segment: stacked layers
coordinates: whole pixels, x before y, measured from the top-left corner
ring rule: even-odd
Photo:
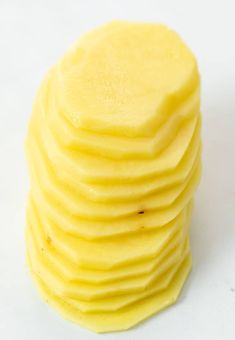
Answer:
[[[160,25],[140,24],[121,22],[113,22],[84,36],[47,75],[36,98],[26,143],[31,183],[31,189],[27,214],[27,227],[26,234],[29,265],[33,275],[47,301],[61,311],[65,317],[97,332],[104,332],[126,329],[175,302],[191,267],[191,262],[188,235],[193,196],[200,177],[200,135],[199,78],[195,59],[177,34]]]

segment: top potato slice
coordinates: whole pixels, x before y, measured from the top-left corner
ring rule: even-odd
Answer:
[[[136,136],[145,136],[152,135],[160,124],[165,120],[170,108],[182,101],[192,90],[199,81],[197,66],[194,56],[176,33],[162,25],[133,23],[128,23],[119,21],[107,24],[90,35],[86,36],[71,48],[59,64],[56,81],[57,88],[56,97],[59,109],[74,126],[93,131],[117,135]]]
[[[169,112],[166,121],[161,124],[153,136],[145,137],[137,137],[119,136],[107,134],[103,134],[75,127],[66,119],[58,107],[55,98],[56,87],[55,80],[55,67],[49,71],[42,84],[40,90],[40,96],[38,96],[34,110],[43,110],[48,122],[49,128],[61,144],[71,149],[90,153],[97,155],[114,159],[145,158],[151,158],[161,151],[173,140],[182,124],[188,119],[192,118],[199,111],[200,103],[199,87],[197,86],[187,98],[176,107],[172,108],[172,112]]]

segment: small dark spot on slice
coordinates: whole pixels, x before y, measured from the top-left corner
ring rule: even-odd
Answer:
[[[230,288],[231,293],[232,292],[235,292],[235,289],[234,288]]]
[[[144,210],[140,210],[139,212],[138,210],[138,214],[144,214],[145,213]]]
[[[42,253],[44,250],[44,248],[42,246],[41,249]]]
[[[50,236],[48,235],[47,234],[46,241],[48,244],[51,244],[52,240]]]

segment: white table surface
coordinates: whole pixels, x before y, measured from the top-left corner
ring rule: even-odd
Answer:
[[[213,1],[191,1],[109,0],[73,0],[42,1],[30,0],[0,0],[0,242],[0,340],[47,340],[104,339],[209,340],[235,340],[235,150],[235,22],[234,17],[235,9],[233,0]],[[204,157],[204,172],[201,184],[197,194],[196,205],[191,231],[192,247],[194,263],[193,271],[177,305],[163,312],[128,332],[103,335],[97,335],[64,320],[54,311],[41,301],[25,265],[24,242],[24,217],[25,203],[28,184],[23,149],[23,144],[27,121],[29,117],[35,92],[45,72],[82,33],[97,25],[115,18],[166,23],[179,32],[197,56],[202,76],[202,96]]]

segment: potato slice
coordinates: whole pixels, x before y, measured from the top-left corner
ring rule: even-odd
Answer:
[[[67,281],[76,281],[97,284],[111,282],[140,276],[149,273],[158,266],[162,259],[169,255],[174,248],[178,247],[183,242],[182,240],[185,236],[182,230],[177,231],[167,243],[158,255],[153,258],[140,261],[136,263],[107,270],[100,270],[80,267],[76,262],[73,262],[69,259],[58,249],[52,243],[50,237],[44,229],[42,224],[40,226],[40,232],[36,233],[33,236],[36,247],[45,251],[48,260],[56,270]],[[32,228],[32,235],[33,233],[33,226]]]
[[[138,302],[120,310],[112,313],[110,312],[88,313],[84,313],[79,310],[55,295],[53,291],[48,286],[45,281],[34,272],[29,261],[29,266],[42,295],[49,304],[54,307],[67,319],[80,324],[80,325],[98,333],[104,332],[119,331],[127,329],[133,326],[174,303],[178,297],[191,268],[191,257],[189,254],[185,259],[168,288],[162,292],[154,294]]]
[[[143,229],[151,229],[158,228],[173,221],[176,217],[188,203],[191,199],[193,193],[194,193],[200,179],[201,169],[201,165],[199,163],[194,175],[189,184],[171,206],[166,209],[160,210],[147,211],[143,214],[132,214],[134,215],[121,218],[111,219],[87,219],[69,214],[68,209],[64,206],[60,205],[56,202],[48,199],[45,195],[41,195],[41,191],[32,191],[32,195],[35,203],[40,206],[40,210],[45,212],[48,217],[64,231],[78,235],[88,239],[102,238],[131,232]]]
[[[189,240],[187,239],[181,246],[181,260],[173,265],[167,270],[162,271],[162,274],[147,287],[144,291],[137,293],[129,294],[107,298],[99,300],[91,301],[83,301],[75,299],[66,299],[70,304],[78,309],[83,312],[103,312],[116,311],[137,302],[137,301],[152,295],[163,290],[167,288],[177,271],[180,267],[181,263],[185,257],[189,252]]]
[[[35,235],[42,229],[41,224],[54,246],[64,254],[72,261],[82,267],[100,269],[109,269],[126,265],[155,257],[178,230],[180,230],[186,226],[187,228],[190,218],[190,207],[182,212],[180,217],[178,223],[173,223],[153,231],[144,231],[134,234],[108,239],[94,241],[90,241],[70,235],[61,231],[57,226],[53,224],[41,213],[40,215],[35,205],[30,205],[28,209],[28,221],[33,227]],[[123,252],[119,252],[121,248]]]
[[[140,137],[132,138],[124,136],[123,137],[104,134],[100,134],[82,129],[75,128],[59,111],[54,100],[56,87],[55,80],[55,68],[52,68],[48,73],[41,86],[40,93],[35,104],[34,111],[43,111],[48,123],[49,128],[54,135],[56,140],[60,141],[61,144],[75,150],[91,153],[97,155],[114,159],[143,158],[151,158],[163,150],[173,140],[182,124],[196,114],[199,110],[200,105],[199,88],[197,87],[184,102],[180,104],[170,116],[168,120],[157,130],[153,136],[149,137]]]
[[[158,192],[135,201],[113,202],[109,204],[106,203],[92,202],[81,195],[79,195],[71,188],[57,179],[55,174],[49,164],[49,160],[41,157],[35,142],[31,141],[30,149],[32,147],[30,167],[32,180],[32,190],[42,191],[41,195],[46,195],[49,197],[59,205],[66,206],[71,214],[83,217],[106,218],[121,217],[135,214],[141,211],[147,211],[166,208],[174,203],[174,202],[186,187],[194,174],[197,164],[194,164],[185,180],[181,183],[163,191]],[[37,156],[35,160],[35,155]]]
[[[48,157],[39,140],[34,138],[35,136],[31,137],[27,147],[30,169],[32,168],[34,164],[37,164],[36,169],[42,173],[46,182],[48,176],[45,169],[43,168],[48,167],[47,173],[51,173],[50,180],[53,184],[55,182],[63,187],[63,192],[66,193],[70,191],[77,195],[82,196],[92,201],[99,202],[103,202],[112,204],[115,202],[123,202],[136,200],[137,202],[142,196],[143,198],[152,193],[157,193],[163,189],[167,189],[175,185],[183,183],[186,179],[195,163],[200,156],[200,141],[196,132],[182,160],[175,170],[162,176],[156,176],[149,180],[144,180],[132,183],[121,183],[121,182],[109,184],[106,183],[102,185],[92,183],[91,184],[80,181],[74,181],[74,179],[70,177],[67,181],[61,181],[53,170],[53,167],[49,166],[50,160],[49,162]]]
[[[32,265],[36,272],[47,280],[53,288],[56,294],[67,299],[68,298],[78,299],[84,301],[91,301],[98,300],[110,297],[143,292],[153,285],[156,285],[159,278],[173,266],[177,265],[180,261],[182,254],[182,247],[176,248],[165,258],[161,262],[158,267],[149,273],[132,279],[120,280],[110,283],[94,284],[79,282],[66,282],[59,272],[58,273],[48,259],[45,249],[42,250],[36,247],[36,245],[33,240],[32,233],[33,231],[31,225],[28,230],[27,237],[28,239],[29,255]]]
[[[77,181],[83,180],[91,183],[95,183],[131,181],[151,178],[155,176],[168,173],[177,167],[186,152],[194,133],[196,126],[199,130],[200,123],[199,114],[187,122],[185,126],[180,129],[172,143],[160,153],[157,157],[152,159],[120,160],[119,161],[98,157],[80,152],[63,149],[53,137],[45,121],[41,118],[39,114],[35,119],[34,127],[32,129],[32,133],[38,135],[37,130],[41,136],[41,140],[44,144],[51,162],[57,170],[57,177],[64,179],[72,178]]]
[[[152,135],[163,121],[167,119],[166,113],[170,108],[183,100],[192,90],[199,81],[198,73],[195,58],[176,33],[161,25],[118,22],[119,29],[111,30],[115,24],[111,23],[103,27],[102,38],[96,39],[96,43],[87,43],[86,36],[82,42],[75,45],[70,56],[65,56],[66,66],[69,59],[72,64],[66,67],[62,58],[56,80],[57,90],[57,102],[58,108],[74,126],[92,131],[96,131],[113,135],[142,136]]]

